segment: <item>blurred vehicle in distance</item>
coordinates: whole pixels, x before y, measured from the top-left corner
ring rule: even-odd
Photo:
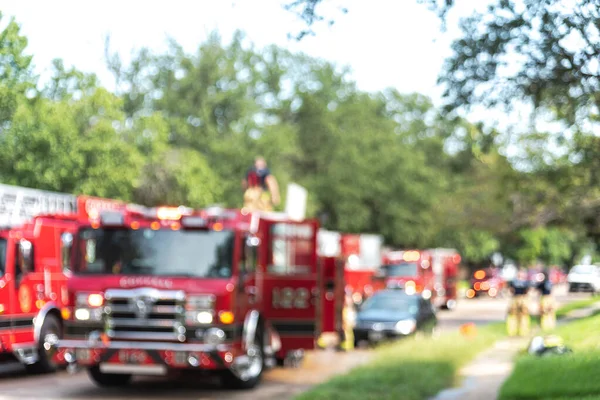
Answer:
[[[494,298],[502,295],[504,290],[506,287],[506,282],[503,278],[500,270],[494,267],[489,267],[491,268],[478,269],[473,274],[470,281],[471,285],[469,290],[467,290],[467,298],[473,298],[482,295],[487,295]]]
[[[434,307],[429,299],[425,299],[421,294],[407,294],[403,289],[386,289],[376,293],[364,302],[357,314],[354,330],[355,344],[365,340],[372,344],[383,340],[409,336],[419,332],[433,334],[437,325],[437,318]]]
[[[386,288],[401,288],[409,294],[414,293],[421,293],[424,298],[429,299],[435,307],[451,310],[455,308],[457,303],[457,289],[459,265],[461,261],[461,255],[454,249],[434,248],[436,249],[390,251],[383,254],[382,265],[377,276],[384,276]]]
[[[562,284],[567,282],[567,275],[563,270],[563,269],[557,266],[553,266],[549,270],[550,279],[553,285]]]
[[[572,268],[567,277],[567,281],[569,285],[569,292],[590,292],[595,293],[600,291],[600,267],[593,265],[577,265]]]

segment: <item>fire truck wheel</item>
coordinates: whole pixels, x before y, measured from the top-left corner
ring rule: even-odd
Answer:
[[[54,372],[57,368],[56,364],[52,360],[54,353],[52,345],[54,343],[59,339],[61,330],[60,323],[56,317],[52,315],[47,315],[44,320],[44,322],[40,331],[40,339],[38,345],[38,353],[39,359],[37,363],[25,367],[31,373],[49,373]]]
[[[87,369],[90,377],[98,386],[103,387],[114,387],[125,386],[129,384],[133,376],[129,374],[108,374],[101,372],[98,366]]]
[[[265,365],[262,331],[258,330],[254,342],[247,351],[246,355],[241,357],[246,357],[245,361],[245,365],[238,367],[235,371],[231,370],[225,370],[222,376],[222,383],[226,388],[239,389],[243,390],[254,388],[261,380]]]

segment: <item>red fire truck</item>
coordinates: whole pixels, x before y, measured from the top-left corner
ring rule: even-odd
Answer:
[[[457,299],[457,291],[456,287],[458,272],[458,268],[461,258],[457,251],[452,249],[430,249],[421,251],[417,250],[391,251],[384,254],[382,269],[386,279],[387,288],[401,288],[410,293],[422,293],[425,298],[431,298],[433,304],[437,307],[449,309],[455,308]]]
[[[320,230],[319,235],[319,243],[320,255],[340,258],[344,264],[344,280],[346,289],[352,293],[352,298],[355,304],[360,304],[368,297],[376,291],[385,287],[383,280],[377,279],[375,275],[381,259],[381,247],[382,239],[380,235],[364,234],[345,234],[324,230]]]
[[[65,245],[69,246],[71,235],[77,228],[76,212],[88,206],[102,205],[101,199],[86,197],[77,197],[65,194],[5,185],[0,185],[0,223],[3,228],[0,231],[0,360],[11,363],[16,360],[24,365],[28,370],[38,372],[50,372],[56,368],[51,358],[51,345],[57,341],[62,331],[62,308],[67,299],[66,276],[63,269],[67,260],[64,256]]]
[[[273,367],[277,362],[297,364],[306,349],[314,349],[317,332],[317,310],[319,302],[316,244],[318,225],[316,220],[295,221],[281,214],[212,208],[200,210],[161,207],[156,208],[127,208],[88,217],[87,224],[74,233],[71,265],[73,275],[69,281],[68,315],[64,337],[55,347],[57,363],[69,365],[69,369],[86,368],[93,381],[100,386],[126,385],[133,375],[163,375],[186,371],[219,372],[227,386],[250,389],[259,383],[265,367]]]

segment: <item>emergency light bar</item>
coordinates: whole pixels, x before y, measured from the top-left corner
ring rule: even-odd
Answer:
[[[404,251],[403,257],[404,261],[410,262],[411,261],[418,261],[420,257],[420,253],[417,251],[406,251],[405,253]]]
[[[157,218],[163,220],[177,220],[181,219],[182,215],[190,212],[183,207],[158,207],[155,212]]]

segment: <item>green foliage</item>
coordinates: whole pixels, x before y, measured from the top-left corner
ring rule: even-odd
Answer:
[[[473,262],[483,262],[489,259],[492,254],[500,249],[500,241],[489,232],[478,230],[468,230],[466,231],[459,232],[457,240],[458,242],[458,246],[464,258]]]
[[[197,208],[217,203],[222,193],[217,176],[213,172],[204,158],[199,152],[192,150],[173,150],[163,154],[162,158],[146,165],[142,170],[141,181],[134,193],[134,197],[137,202],[153,206],[162,205],[171,205],[175,206],[184,205]]]
[[[563,228],[549,227],[551,228],[540,227],[533,229],[521,229],[518,233],[517,238],[517,242],[513,244],[514,254],[512,254],[519,262],[525,265],[530,265],[536,262],[542,262],[547,265],[564,265],[571,261],[577,251],[581,241],[573,231]]]
[[[0,128],[5,129],[7,123],[9,123],[14,113],[18,107],[19,102],[24,100],[27,93],[35,88],[35,81],[32,72],[31,56],[25,54],[25,49],[28,43],[27,38],[20,34],[20,27],[12,17],[7,25],[0,33]],[[0,22],[4,17],[0,11]]]

